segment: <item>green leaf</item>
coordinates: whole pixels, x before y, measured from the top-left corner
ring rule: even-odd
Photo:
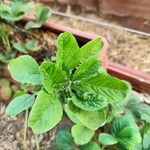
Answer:
[[[144,150],[149,150],[150,148],[150,131],[148,132],[145,134],[144,133],[143,140],[143,146]]]
[[[142,144],[136,144],[134,148],[132,149],[135,150],[144,150],[142,148]],[[147,148],[147,150],[148,150],[148,149]]]
[[[114,137],[119,141],[117,142],[123,146],[123,147],[127,149],[131,149],[135,147],[135,145],[141,142],[141,137],[138,127],[135,122],[132,116],[128,115],[126,115],[121,117],[120,117],[116,119],[115,120],[112,125],[111,132],[111,133],[113,136]]]
[[[45,5],[38,4],[35,9],[35,14],[39,22],[44,23],[45,23],[45,22],[51,14],[48,6],[43,6]]]
[[[72,102],[78,107],[84,110],[89,111],[93,111],[101,109],[107,106],[108,102],[107,104],[107,99],[106,99],[100,95],[96,94],[88,93],[89,92],[85,92],[80,95],[76,95],[76,97],[74,96],[71,98]]]
[[[136,125],[134,120],[132,116],[130,115],[123,115],[125,116],[121,116],[115,119],[112,125],[111,131],[113,135],[114,137],[114,135],[118,135],[122,129],[126,128],[127,127],[134,127],[138,129],[137,125]]]
[[[141,138],[140,134],[136,128],[131,127],[127,127],[123,129],[122,129],[118,135],[117,136],[118,142],[123,145],[126,149],[131,149],[137,144],[141,142]]]
[[[77,117],[72,113],[68,107],[68,104],[65,104],[64,109],[65,112],[71,121],[77,124],[80,123],[81,123]]]
[[[73,150],[74,148],[74,143],[73,138],[70,132],[66,131],[59,131],[56,136],[54,144],[54,149],[59,150]]]
[[[12,16],[11,8],[7,5],[3,4],[1,4],[0,7],[0,16],[1,18],[6,20],[10,20]]]
[[[26,53],[25,54],[31,51],[37,51],[38,49],[38,41],[34,39],[30,40],[29,40],[25,43],[19,42],[13,43],[13,47],[18,51],[22,53]]]
[[[73,77],[73,80],[82,80],[84,78],[89,78],[94,76],[98,74],[98,70],[100,66],[100,62],[97,60],[96,59],[96,58],[91,57],[87,59],[87,61],[86,59],[84,63],[82,63],[76,71]]]
[[[43,25],[41,24],[43,23],[30,21],[26,23],[28,24],[25,25],[25,28],[26,30],[35,28],[39,28]]]
[[[78,118],[81,123],[88,128],[92,130],[95,130],[104,125],[106,121],[106,115],[104,110],[103,109],[96,111],[86,111],[81,109],[77,107],[70,101],[69,104],[69,108],[72,113],[73,113],[76,118]]]
[[[93,90],[98,94],[106,98],[110,102],[116,102],[121,101],[127,98],[128,98],[129,94],[130,94],[131,90],[130,86],[124,81],[118,79],[114,77],[110,76],[106,74],[99,74],[95,77],[93,77],[89,79],[86,79],[84,82],[90,85]]]
[[[78,150],[101,150],[98,144],[92,141],[82,146],[77,147],[80,149]]]
[[[31,7],[31,3],[26,3],[22,1],[16,1],[16,2],[12,4],[11,8],[12,14],[13,12],[13,16],[11,20],[12,21],[17,21],[21,19],[29,9]]]
[[[108,102],[107,104],[107,99],[104,97],[98,94],[87,84],[85,84],[81,82],[79,82],[72,84],[72,87],[71,88],[76,92],[74,92],[75,94],[71,99],[74,104],[78,107],[84,110],[91,111],[93,111],[101,109],[107,106]]]
[[[57,40],[57,50],[58,48],[57,55],[57,64],[61,67],[65,68],[66,69],[71,69],[75,67],[79,64],[80,60],[80,51],[79,51],[80,49],[77,42],[75,38],[72,34],[68,32],[63,32],[65,33],[60,34]]]
[[[95,38],[97,39],[94,39],[90,41],[82,47],[81,46],[80,52],[81,50],[81,61],[84,61],[88,58],[92,56],[94,56],[96,59],[100,53],[101,50],[103,46],[103,43],[101,39],[99,38]]]
[[[77,124],[73,126],[71,130],[72,135],[76,144],[79,145],[83,145],[89,142],[92,138],[94,134],[94,131],[91,130],[80,124]]]
[[[20,20],[25,14],[27,12],[31,5],[31,3],[25,3],[21,1],[15,1],[15,2],[10,5],[10,6],[3,4],[0,6],[0,17],[6,20],[6,21],[10,21],[12,22]]]
[[[144,120],[150,123],[150,106],[147,104],[146,104],[137,97],[132,95],[129,99],[126,107],[128,112],[129,110],[134,116],[136,118]]]
[[[38,41],[35,39],[31,39],[33,40],[28,40],[25,44],[26,49],[29,51],[37,51],[38,49]]]
[[[17,81],[23,83],[24,83],[41,84],[42,80],[42,78],[40,74],[38,69],[39,67],[39,66],[35,60],[30,56],[26,55],[22,55],[24,56],[21,56],[9,62],[8,67],[8,68],[10,72],[12,77]]]
[[[34,28],[39,28],[44,24],[51,14],[49,10],[49,7],[39,4],[38,4],[35,9],[35,15],[37,20],[35,21],[29,21],[25,26],[25,28],[26,30]]]
[[[43,84],[45,89],[49,92],[51,92],[51,86],[57,84],[63,83],[66,80],[67,76],[65,72],[60,69],[57,65],[49,61],[44,61],[40,66],[39,68],[40,72],[43,76],[44,77]]]
[[[142,137],[145,133],[150,132],[150,123],[145,123],[142,129],[141,130]]]
[[[119,142],[118,141],[116,138],[109,134],[103,133],[99,135],[99,142],[100,142],[105,145],[113,145]]]
[[[18,51],[25,54],[27,53],[27,51],[24,43],[18,42],[17,43],[13,43],[13,47]]]
[[[59,100],[55,94],[53,93],[50,94],[43,90],[41,90],[38,94],[35,102],[30,113],[28,123],[29,125],[32,129],[34,133],[39,134],[49,131],[51,129],[59,123],[62,117],[62,109],[61,104]]]
[[[51,14],[49,8],[49,7],[39,4],[38,4],[35,9],[35,15],[37,20],[35,21],[31,21],[27,22],[27,25],[26,23],[25,28],[26,30],[34,28],[39,28],[44,24]]]
[[[7,107],[6,112],[7,115],[14,116],[18,115],[18,114],[32,106],[35,100],[35,96],[33,95],[27,94],[25,94],[14,98],[9,104]]]

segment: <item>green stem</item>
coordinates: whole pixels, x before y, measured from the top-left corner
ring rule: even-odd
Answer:
[[[106,146],[107,145],[103,145],[101,149],[104,150],[105,150]]]
[[[11,48],[10,43],[8,37],[6,39],[8,50],[9,51],[11,51]]]
[[[4,47],[5,45],[6,50],[7,49],[7,45],[6,40],[3,36],[1,37]]]
[[[39,142],[38,137],[39,136],[35,134],[36,146],[36,150],[40,150]]]
[[[27,135],[27,128],[28,114],[28,110],[27,108],[25,115],[25,119],[24,130],[23,143],[23,149],[26,150],[27,150],[27,145],[26,141]]]

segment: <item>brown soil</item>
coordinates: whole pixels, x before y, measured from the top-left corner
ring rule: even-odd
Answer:
[[[6,106],[1,101],[0,104],[0,150],[23,150],[23,141],[24,123],[24,114],[22,114],[14,118],[11,118],[5,115],[4,113]],[[52,141],[54,140],[56,131],[56,127],[55,129],[51,130],[51,132],[48,132],[44,134],[39,136],[38,139],[39,137],[40,146],[41,150],[46,150],[50,149],[52,145]],[[32,150],[36,149],[35,140],[35,134],[34,136],[32,132],[28,127],[27,136],[27,148],[28,150]]]
[[[69,18],[57,16],[54,16],[50,18],[51,22],[56,23],[62,24],[67,26],[82,30],[82,31],[86,31],[100,35],[105,37],[108,39],[110,46],[108,53],[110,60],[119,63],[123,65],[128,66],[137,70],[142,70],[143,72],[150,73],[150,37],[143,36],[138,34],[134,34],[123,30],[110,28],[106,27],[99,26],[94,24]],[[101,19],[96,17],[94,14],[93,18],[97,19],[97,21],[101,21]]]

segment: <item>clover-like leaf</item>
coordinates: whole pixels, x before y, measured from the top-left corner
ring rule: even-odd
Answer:
[[[70,132],[66,131],[58,131],[58,134],[57,132],[54,144],[54,149],[59,150],[73,150],[75,145],[73,139],[73,138]]]
[[[142,101],[137,97],[133,95],[128,99],[127,107],[126,105],[126,110],[131,112],[134,116],[135,118],[144,120],[150,123],[150,106]]]
[[[126,116],[122,116],[116,119],[115,120],[112,125],[111,132],[112,135],[117,139],[119,144],[123,146],[123,147],[127,149],[131,149],[135,147],[135,145],[141,142],[141,137],[138,127],[134,121],[133,117],[129,115],[124,115]]]
[[[71,130],[72,135],[76,144],[79,145],[83,145],[89,142],[93,136],[94,135],[94,131],[89,129],[86,127],[80,124],[77,124],[73,126]]]

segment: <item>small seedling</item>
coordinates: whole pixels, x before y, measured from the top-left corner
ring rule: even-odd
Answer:
[[[37,4],[35,8],[34,14],[36,18],[36,21],[29,21],[25,26],[25,28],[26,30],[34,28],[40,28],[47,20],[50,16],[51,14],[49,8],[49,7],[39,4]]]
[[[2,42],[4,46],[0,49],[0,62],[7,62],[12,59],[13,59],[16,54],[19,50],[20,53],[26,54],[37,50],[38,48],[38,41],[40,38],[33,33],[29,31],[26,30],[34,28],[40,28],[46,21],[51,14],[50,11],[49,7],[48,7],[41,4],[32,5],[34,4],[25,0],[14,0],[7,4],[5,2],[1,2],[0,9],[0,23],[1,21],[0,30],[0,39]],[[34,12],[36,18],[35,21],[30,21],[26,23],[25,28],[25,30],[24,27],[19,27],[16,23],[16,22],[21,20],[27,13],[32,13],[30,12]],[[15,43],[14,44],[11,40],[10,42],[11,36],[9,39],[9,36],[11,32],[15,34],[16,32],[22,36],[26,36],[27,40],[28,39],[26,43],[25,43],[22,41]]]
[[[9,22],[14,22],[18,21],[26,14],[30,7],[30,3],[26,3],[25,1],[16,0],[18,1],[13,1],[10,5],[3,3],[0,5],[0,18],[5,20]]]

